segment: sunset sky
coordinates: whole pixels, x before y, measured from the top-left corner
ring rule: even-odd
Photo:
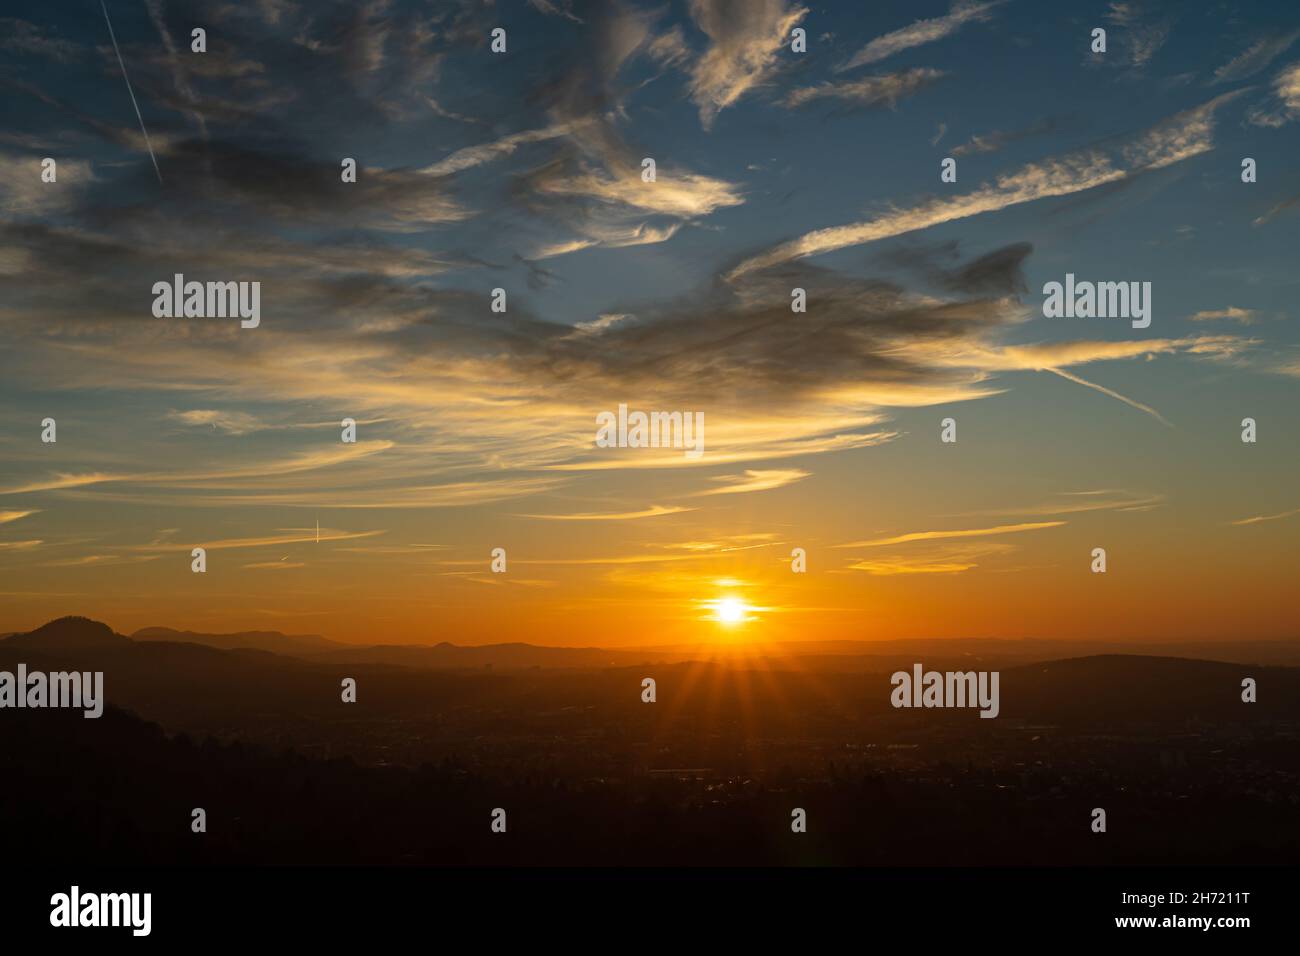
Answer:
[[[1294,303],[1300,290],[1300,15],[1294,3],[1072,3],[1070,16],[1032,2],[809,4],[780,0],[613,3],[198,2],[111,0],[106,6],[158,168],[153,164],[99,4],[6,3],[0,48],[0,633],[82,613],[125,633],[150,624],[202,630],[278,629],[354,641],[651,645],[690,640],[1090,637],[1104,640],[1295,637],[1300,532],[1300,347]],[[706,451],[595,448],[596,416],[623,403],[636,410],[703,412]],[[187,279],[261,282],[261,326],[226,318],[155,318],[151,287],[181,272]],[[1042,316],[1044,282],[1078,280],[1151,282],[1153,322]],[[191,547],[208,549],[206,574],[191,573]],[[191,28],[207,29],[207,53],[190,52]],[[1107,549],[1108,573],[1089,572],[1094,547]],[[41,158],[57,159],[57,183],[41,182]],[[1258,443],[1241,442],[1242,418],[1258,421]],[[792,288],[807,289],[807,313],[791,313]],[[1089,52],[1093,28],[1107,30],[1107,53]],[[357,183],[339,181],[344,157],[357,159]],[[791,572],[792,548],[807,550],[808,573]],[[945,417],[957,419],[957,443],[939,442]],[[957,182],[939,181],[943,158],[957,159]],[[345,417],[358,422],[356,445],[339,440]],[[1257,160],[1258,182],[1242,183],[1242,158]],[[493,28],[507,30],[507,52],[489,51]],[[807,30],[807,53],[790,51],[793,28]],[[507,550],[507,573],[488,570],[496,547]],[[40,441],[45,417],[57,420],[57,443]],[[507,290],[508,312],[489,308],[496,287]],[[723,600],[745,619],[716,621]]]

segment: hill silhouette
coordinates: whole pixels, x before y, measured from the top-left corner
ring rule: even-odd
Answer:
[[[329,664],[378,664],[427,669],[481,669],[592,668],[699,660],[743,666],[762,660],[774,668],[837,672],[870,672],[908,668],[918,660],[941,669],[1010,667],[1044,661],[1111,655],[1173,657],[1282,666],[1300,666],[1300,641],[1196,641],[1172,643],[1021,639],[929,639],[870,641],[810,641],[721,645],[712,642],[627,648],[575,647],[506,642],[467,646],[444,640],[433,644],[401,644],[334,641],[317,634],[292,634],[262,630],[216,633],[153,626],[139,629],[129,636],[132,641],[194,644],[225,650],[261,650]],[[0,642],[20,637],[19,645],[78,646],[124,639],[105,624],[82,617],[64,617],[24,634],[0,635]]]
[[[130,634],[131,640],[145,642],[154,641],[191,643],[222,649],[248,648],[290,654],[298,654],[343,647],[339,643],[314,634],[304,635],[291,635],[276,631],[249,631],[229,633],[210,633],[178,630],[167,627],[145,627]]]
[[[299,657],[246,648],[221,649],[186,642],[130,640],[95,622],[69,617],[0,643],[0,668],[26,663],[29,669],[104,671],[106,700],[178,731],[352,753],[358,758],[415,761],[442,753],[458,734],[479,733],[517,742],[548,728],[558,734],[607,734],[613,726],[633,734],[650,734],[663,710],[701,726],[714,714],[735,725],[743,719],[758,736],[834,735],[874,725],[909,734],[913,728],[979,721],[974,710],[895,710],[889,705],[891,662],[860,663],[842,671],[804,671],[798,662],[659,661],[534,669],[433,668],[349,660],[336,651]],[[1243,722],[1300,719],[1300,670],[1164,657],[1106,655],[1001,668],[1001,727],[1017,721],[1102,730],[1122,722],[1147,721],[1182,730],[1195,721],[1235,727]],[[639,706],[640,684],[647,675],[658,682],[659,709]],[[1259,682],[1259,702],[1247,706],[1240,701],[1241,679],[1250,676]],[[925,659],[926,669],[969,669],[983,664]],[[345,677],[357,681],[357,703],[342,705],[340,687]],[[392,743],[379,728],[394,720],[406,730]],[[447,647],[426,649],[448,655],[471,649]]]
[[[29,632],[11,635],[3,641],[6,647],[29,648],[50,651],[78,648],[119,647],[129,644],[129,639],[114,632],[107,624],[78,616],[66,616],[51,621]]]
[[[304,657],[167,640],[131,640],[94,621],[67,617],[0,643],[0,668],[103,670],[107,709],[98,721],[69,710],[0,710],[0,779],[24,782],[0,789],[0,818],[23,821],[7,835],[10,852],[97,863],[249,863],[798,864],[1294,862],[1300,858],[1300,669],[1153,656],[1101,655],[1002,668],[1000,718],[982,721],[974,709],[893,709],[888,658],[838,671],[726,659],[547,668],[427,668],[339,660],[333,651]],[[1095,805],[1108,809],[1116,838],[1095,840],[1087,816]],[[494,806],[510,812],[510,839],[494,839],[487,822]],[[803,840],[789,834],[790,807],[805,807],[813,824]],[[1242,703],[1239,684],[1246,675],[1258,681],[1259,703]],[[208,810],[209,833],[189,830],[192,808]],[[641,702],[641,680],[657,679],[657,703]],[[341,678],[357,680],[357,702],[341,702]]]

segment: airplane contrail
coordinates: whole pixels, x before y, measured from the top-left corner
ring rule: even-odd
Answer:
[[[1054,367],[1048,367],[1044,369],[1068,380],[1093,389],[1118,400],[1150,415],[1168,427],[1175,427],[1162,416],[1156,409],[1125,396],[1115,391]]]
[[[150,140],[127,74],[117,43],[106,6],[105,0],[101,0],[101,4],[108,26],[109,32],[130,97],[142,130],[143,135],[160,184],[162,183],[162,178]]]

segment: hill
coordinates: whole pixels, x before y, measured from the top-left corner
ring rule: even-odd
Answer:
[[[29,648],[44,651],[56,651],[70,649],[116,647],[129,645],[130,639],[115,633],[107,624],[78,616],[67,616],[53,620],[30,632],[12,635],[4,640],[3,645],[8,648]]]
[[[250,648],[280,653],[297,654],[315,652],[345,646],[315,634],[291,635],[276,631],[248,631],[229,633],[211,633],[177,630],[172,628],[155,626],[139,629],[130,635],[132,640],[142,642],[177,642],[197,644],[222,649]]]

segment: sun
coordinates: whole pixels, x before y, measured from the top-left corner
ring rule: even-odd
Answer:
[[[748,609],[744,602],[737,598],[728,597],[719,599],[715,603],[715,617],[721,623],[730,625],[740,623],[746,619]]]

